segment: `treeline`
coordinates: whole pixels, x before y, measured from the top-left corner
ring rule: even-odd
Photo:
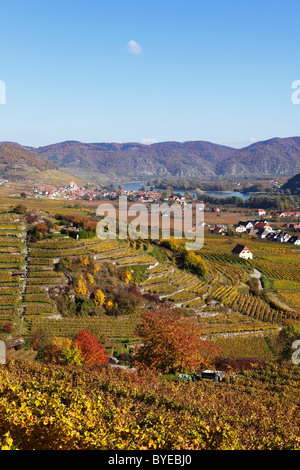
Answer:
[[[174,178],[164,179],[158,178],[149,181],[148,184],[151,187],[162,189],[167,189],[171,188],[175,191],[184,189],[189,190],[194,190],[199,189],[203,191],[233,191],[235,186],[232,181],[210,182],[202,182],[198,179],[186,180],[188,179],[172,179]]]
[[[93,220],[90,218],[82,216],[74,215],[56,214],[55,218],[58,222],[59,225],[63,227],[61,231],[62,234],[67,234],[73,238],[77,238],[81,239],[92,238],[95,236],[96,232],[97,221]],[[79,231],[73,230],[78,229]]]
[[[163,240],[159,243],[164,247],[176,254],[178,258],[177,263],[189,271],[194,273],[203,278],[205,278],[208,274],[208,270],[206,265],[204,261],[200,255],[192,251],[188,251],[185,247],[183,240],[168,239],[170,240]]]
[[[219,181],[202,181],[197,178],[190,179],[178,178],[170,178],[166,179],[158,178],[149,181],[148,184],[151,187],[155,187],[161,189],[171,189],[176,192],[176,190],[188,190],[196,191],[197,189],[203,191],[213,191],[220,192],[237,190],[243,193],[269,193],[273,191],[272,186],[266,186],[263,182],[247,183],[242,183],[238,187],[236,183],[231,180]]]
[[[280,211],[295,210],[300,206],[300,196],[289,196],[281,194],[275,195],[277,196],[268,195],[252,196],[245,200],[242,198],[234,196],[226,197],[211,196],[206,194],[202,194],[198,197],[203,203],[210,204],[219,206],[228,205],[233,205],[237,207],[257,209],[260,208],[268,210],[276,210]]]

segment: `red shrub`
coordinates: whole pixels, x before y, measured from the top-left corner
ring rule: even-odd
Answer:
[[[89,365],[102,365],[108,363],[108,356],[104,346],[98,343],[97,338],[93,334],[86,330],[80,330],[75,339],[75,343],[80,349],[85,363]]]

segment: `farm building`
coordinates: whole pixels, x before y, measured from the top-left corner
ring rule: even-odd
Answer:
[[[241,244],[237,244],[232,251],[232,254],[237,255],[241,258],[246,259],[253,259],[253,255],[251,251],[249,250],[247,246]]]

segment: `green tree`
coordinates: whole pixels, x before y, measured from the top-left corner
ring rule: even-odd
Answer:
[[[25,214],[27,210],[27,207],[26,206],[22,204],[19,204],[13,208],[13,212],[17,214]]]
[[[292,348],[292,345],[295,340],[300,340],[300,321],[293,321],[282,328],[279,334],[278,339],[278,343],[280,350],[279,356],[281,360],[291,361],[291,358],[294,351]]]
[[[202,256],[198,255],[191,251],[185,251],[184,254],[184,266],[189,270],[194,272],[200,276],[202,277],[206,277],[208,273],[208,271],[206,265],[204,261],[201,257]]]

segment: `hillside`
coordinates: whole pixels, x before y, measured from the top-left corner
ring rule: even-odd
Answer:
[[[238,450],[299,450],[299,367],[288,359],[281,362],[280,328],[296,320],[295,333],[299,316],[300,253],[294,247],[249,237],[247,244],[254,255],[254,260],[243,260],[231,254],[234,243],[240,241],[240,236],[224,237],[207,233],[203,250],[187,258],[182,241],[173,240],[151,243],[147,240],[101,240],[95,235],[96,219],[87,217],[84,208],[61,206],[61,213],[57,208],[57,201],[36,201],[35,210],[19,216],[0,199],[0,338],[7,343],[7,363],[0,368],[0,448],[16,450],[146,450]],[[176,369],[169,374],[134,362],[141,338],[136,327],[141,324],[144,312],[153,312],[164,307],[175,312],[175,306],[181,310],[179,331],[183,330],[184,321],[197,326],[212,350],[218,347],[218,358],[201,358],[200,369],[214,368],[225,371],[225,379],[217,383],[200,377],[194,382],[179,381]],[[84,330],[91,332],[117,363],[93,364],[79,361],[73,339]],[[261,293],[249,283],[254,265],[264,276],[264,289]],[[176,349],[167,341],[167,363],[173,364]],[[77,240],[71,236],[79,226],[85,228],[85,236]],[[286,305],[282,311],[275,303],[274,295],[284,299]],[[200,258],[207,268],[206,275],[199,275]],[[194,348],[187,340],[187,352]],[[88,227],[91,233],[86,239]]]
[[[130,456],[134,450],[167,451],[170,456],[172,450],[178,455],[180,450],[188,450],[187,458],[195,451],[208,450],[245,450],[260,451],[299,450],[299,368],[269,364],[240,375],[236,381],[215,384],[205,380],[194,383],[177,383],[152,375],[125,372],[107,367],[96,370],[69,368],[18,360],[0,369],[0,404],[1,408],[0,423],[2,433],[0,445],[3,450],[83,450],[128,451]]]
[[[289,189],[290,190],[292,194],[299,195],[300,193],[300,173],[290,179],[283,185],[282,189],[285,190]]]
[[[294,175],[296,170],[300,168],[300,137],[288,138],[283,139],[277,138],[272,139],[255,143],[245,148],[237,150],[233,153],[231,157],[218,165],[217,170],[219,174],[231,175],[246,174],[254,174],[267,176],[272,175],[282,176],[289,175]]]
[[[292,176],[300,169],[300,138],[295,136],[290,138],[275,138],[253,144],[242,149],[238,149],[202,141],[178,142],[164,142],[145,145],[138,143],[85,143],[74,141],[68,141],[47,146],[31,149],[64,170],[77,176],[96,181],[113,178],[115,180],[127,178],[127,180],[142,179],[153,177],[193,177],[212,178],[219,176]]]
[[[10,181],[30,181],[34,183],[56,185],[60,185],[68,183],[71,177],[71,175],[61,170],[52,162],[38,153],[21,146],[15,143],[7,142],[2,142],[0,145],[0,174],[3,179],[7,179]]]

